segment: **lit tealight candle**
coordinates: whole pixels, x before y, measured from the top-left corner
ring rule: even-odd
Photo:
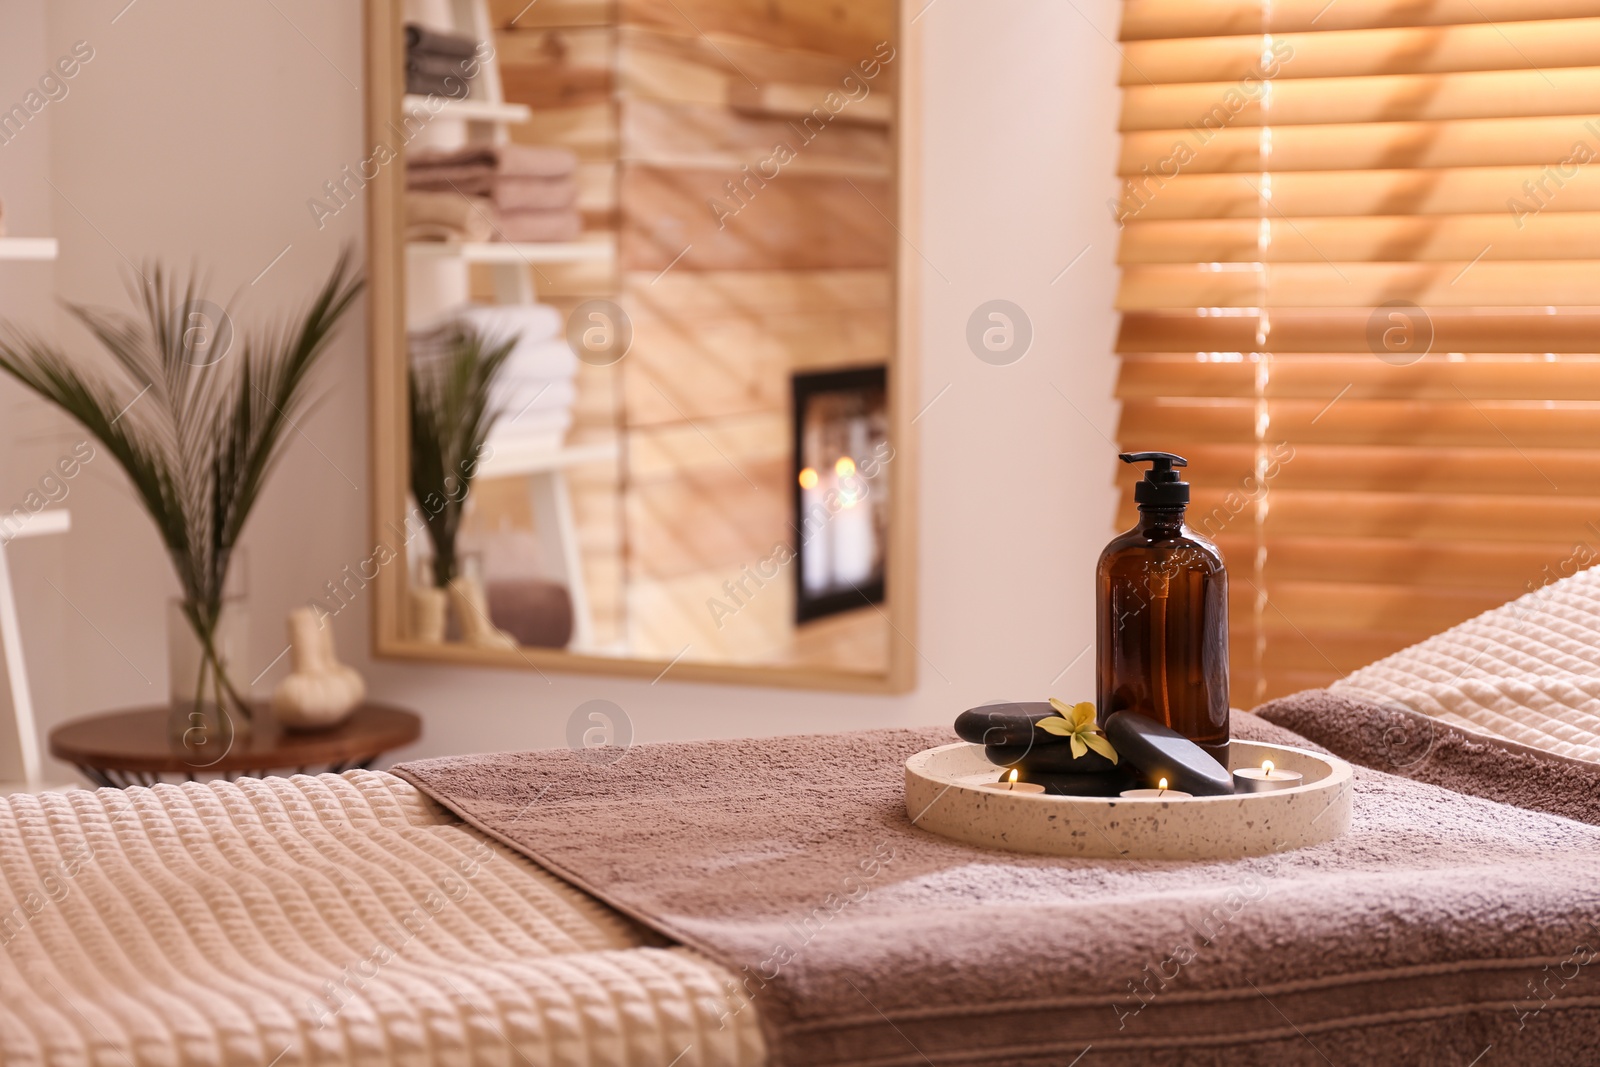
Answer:
[[[984,788],[1002,792],[1027,793],[1044,793],[1045,789],[1043,785],[1018,781],[1019,771],[1014,767],[1004,781],[984,783]]]
[[[1272,760],[1265,760],[1260,768],[1244,768],[1234,772],[1236,792],[1260,793],[1295,787],[1302,783],[1303,775],[1298,772],[1277,769]]]
[[[1159,779],[1158,788],[1144,788],[1124,790],[1119,795],[1124,798],[1135,799],[1162,799],[1166,800],[1191,798],[1192,794],[1187,792],[1168,788],[1168,780],[1164,777]]]

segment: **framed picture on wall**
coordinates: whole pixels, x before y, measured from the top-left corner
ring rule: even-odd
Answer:
[[[792,375],[794,528],[796,540],[796,623],[874,605],[884,598],[890,479],[884,476],[884,467],[893,454],[888,437],[887,368],[876,366]]]

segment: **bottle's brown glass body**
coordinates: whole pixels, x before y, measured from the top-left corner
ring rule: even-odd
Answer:
[[[1114,539],[1102,553],[1097,570],[1098,646],[1098,706],[1101,720],[1118,710],[1131,710],[1150,717],[1200,744],[1226,765],[1229,728],[1227,580],[1223,560],[1217,548],[1183,525],[1183,510],[1140,510],[1140,525]]]

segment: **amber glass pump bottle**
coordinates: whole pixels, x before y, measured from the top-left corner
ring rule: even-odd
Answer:
[[[1100,557],[1097,571],[1098,705],[1101,721],[1117,710],[1131,710],[1150,717],[1198,743],[1226,766],[1229,729],[1227,585],[1225,566],[1219,550],[1184,524],[1191,489],[1175,469],[1188,466],[1183,457],[1161,451],[1121,454],[1123,462],[1153,464],[1135,490],[1139,525],[1111,541]]]

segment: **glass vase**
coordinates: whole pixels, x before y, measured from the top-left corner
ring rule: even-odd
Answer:
[[[252,712],[249,682],[242,680],[248,647],[248,616],[243,597],[225,598],[208,649],[180,598],[170,601],[167,620],[169,656],[170,730],[173,742],[193,758],[190,763],[198,769],[219,761],[237,740],[250,734]]]

